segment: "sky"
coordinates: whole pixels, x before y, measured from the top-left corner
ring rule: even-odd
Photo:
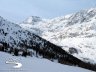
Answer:
[[[51,18],[53,18],[66,15],[68,14],[77,12],[83,9],[89,9],[95,7],[96,7],[96,0],[0,0],[0,16],[1,16],[6,19],[13,22],[21,22],[30,16],[37,16],[48,19]]]

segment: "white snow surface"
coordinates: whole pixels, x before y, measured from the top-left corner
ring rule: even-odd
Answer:
[[[27,22],[28,20],[24,20],[26,21],[26,23],[23,22],[19,24],[21,27],[32,32],[49,41],[57,45],[62,46],[63,49],[69,52],[69,47],[73,47],[78,50],[78,54],[73,54],[73,55],[82,60],[91,62],[92,63],[96,63],[96,41],[95,43],[96,39],[96,8],[92,8],[87,10],[82,10],[79,12],[71,14],[65,16],[59,17],[52,19],[40,19],[42,20],[38,22],[38,18],[37,21],[37,23],[33,24],[34,22],[31,23],[31,24]],[[30,18],[28,18],[29,19],[30,21]],[[33,21],[33,18],[32,19]]]
[[[92,71],[77,67],[70,66],[64,65],[57,63],[52,62],[46,59],[39,59],[35,57],[28,57],[24,58],[26,57],[17,56],[13,56],[7,53],[1,52],[0,53],[0,72],[92,72]],[[18,69],[13,68],[14,64],[8,64],[4,63],[7,61],[14,61],[18,62],[22,64],[22,67]]]

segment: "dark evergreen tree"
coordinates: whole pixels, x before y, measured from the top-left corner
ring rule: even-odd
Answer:
[[[26,57],[27,55],[27,51],[23,51],[22,56]]]
[[[19,50],[15,48],[14,51],[14,55],[17,56],[18,56],[18,54]]]

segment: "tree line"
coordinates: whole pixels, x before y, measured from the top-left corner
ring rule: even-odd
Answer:
[[[35,45],[32,44],[31,46],[23,45],[22,43],[22,47],[20,49],[16,48],[13,48],[8,45],[10,44],[4,43],[0,43],[3,45],[0,45],[0,51],[8,52],[9,53],[14,55],[15,56],[20,56],[20,55],[25,57],[30,56],[31,56],[31,57],[35,55],[37,57],[41,56],[42,58],[46,58],[52,61],[57,60],[58,63],[64,64],[77,66],[92,70],[96,71],[96,65],[94,64],[84,62],[73,56],[69,54],[60,47],[53,44],[47,41],[47,42],[44,43],[44,47],[40,46],[40,45],[35,43]],[[28,51],[28,49],[32,49],[34,51]]]

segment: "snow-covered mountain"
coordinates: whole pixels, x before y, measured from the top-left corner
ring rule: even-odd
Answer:
[[[58,63],[70,65],[77,65],[77,66],[92,70],[96,71],[96,67],[95,65],[84,62],[81,60],[75,57],[68,53],[59,46],[56,45],[38,36],[34,34],[34,32],[27,30],[26,29],[21,27],[17,24],[10,22],[6,20],[1,17],[0,18],[0,51],[6,52],[16,56],[29,56],[33,57],[33,56],[35,57],[44,59],[45,58],[51,61]],[[77,53],[76,49],[74,50],[75,49],[69,51],[71,52],[76,51]],[[44,21],[45,23],[45,18]]]
[[[35,16],[30,17],[28,18],[20,24],[16,24],[8,21],[0,17],[0,51],[3,51],[12,54],[16,56],[25,56],[26,58],[26,55],[49,59],[51,61],[63,64],[72,65],[77,65],[77,66],[85,68],[96,71],[96,66],[92,64],[84,62],[81,60],[87,61],[92,63],[96,63],[96,57],[95,50],[96,52],[95,43],[96,38],[95,31],[96,33],[95,26],[95,13],[96,9],[94,7],[93,9],[80,11],[80,12],[72,14],[65,16],[52,19],[43,19],[39,17]],[[74,57],[75,56],[77,57]]]
[[[81,67],[87,68],[93,70],[96,70],[94,69],[95,67],[96,66],[91,66],[94,68],[85,67],[87,66],[86,65],[90,66],[89,64],[84,62],[73,56],[69,54],[64,50],[60,47],[54,44],[53,44],[46,40],[36,35],[29,31],[24,29],[17,24],[12,23],[6,20],[1,17],[0,18],[0,51],[3,51],[9,53],[13,55],[20,56],[34,56],[36,57],[50,59],[48,60],[53,61],[59,63],[71,65],[77,65]],[[83,63],[85,66],[82,66]]]
[[[18,25],[10,22],[6,20],[1,17],[0,18],[0,42],[4,42],[8,43],[10,47],[14,47],[19,48],[20,47],[19,44],[21,44],[25,42],[27,45],[30,44],[30,40],[34,41],[32,42],[40,43],[37,36],[30,32],[26,30],[22,29],[23,28]]]
[[[0,53],[0,65],[3,65],[1,66],[0,67],[0,72],[15,72],[13,71],[18,72],[77,72],[78,69],[78,72],[92,72],[92,71],[77,67],[72,66],[64,65],[58,63],[54,63],[46,59],[39,59],[35,57],[29,57],[25,58],[20,56],[19,57],[13,56],[7,53],[1,52]],[[16,69],[12,67],[16,65],[14,64],[6,64],[6,61],[9,61],[14,62],[12,61],[18,62],[22,64],[22,67],[17,69]]]
[[[96,39],[96,8],[90,8],[92,9],[82,10],[79,12],[71,14],[65,16],[59,17],[52,19],[43,19],[39,17],[38,16],[37,19],[35,17],[35,21],[33,21],[34,17],[35,16],[30,17],[26,20],[25,21],[25,22],[19,24],[21,27],[32,32],[37,35],[38,35],[43,38],[59,46],[62,46],[63,49],[80,59],[86,61],[93,63],[96,63],[96,41],[95,43]],[[73,52],[69,52],[71,51],[69,50],[73,51]],[[39,19],[39,20],[38,22],[38,17]],[[74,50],[75,52],[74,54]]]

